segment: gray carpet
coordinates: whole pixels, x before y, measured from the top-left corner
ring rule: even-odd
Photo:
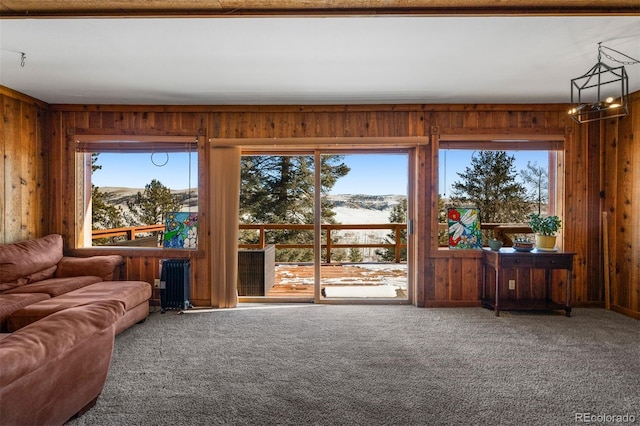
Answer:
[[[575,309],[571,319],[558,314],[505,313],[497,319],[492,312],[481,308],[423,309],[407,306],[317,305],[274,305],[267,309],[242,305],[243,309],[201,313],[153,313],[144,324],[134,326],[116,338],[116,347],[107,383],[95,407],[68,425],[503,425],[576,425],[576,413],[588,413],[592,416],[631,415],[640,424],[640,321],[601,309]],[[592,420],[617,420],[613,417],[588,417]]]

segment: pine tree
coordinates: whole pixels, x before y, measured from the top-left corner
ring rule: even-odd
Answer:
[[[476,207],[480,209],[482,222],[489,223],[495,223],[524,222],[529,211],[526,190],[523,184],[516,181],[516,174],[514,165],[515,157],[507,155],[506,151],[481,151],[471,157],[471,165],[467,167],[464,172],[457,173],[463,181],[455,181],[452,187],[452,195],[450,201],[450,206],[465,207]]]
[[[314,224],[314,166],[313,156],[248,156],[242,158],[241,169],[240,217],[241,223],[309,224]],[[349,172],[349,168],[342,162],[343,156],[330,155],[321,157],[321,220],[325,223],[335,223],[334,214],[327,195],[337,180]],[[268,243],[310,244],[313,242],[313,232],[305,230],[283,230],[269,233]],[[278,250],[278,261],[309,261],[313,259],[313,250]],[[257,243],[257,236],[245,232],[240,235],[242,243]]]
[[[398,204],[394,206],[389,216],[390,223],[406,223],[407,219],[407,199],[405,198]],[[384,261],[395,261],[396,257],[396,253],[395,248],[391,248],[387,249],[378,249],[374,252]],[[396,236],[394,232],[387,234],[384,240],[384,244],[395,244],[396,240]],[[407,242],[407,229],[400,230],[400,242],[406,244]],[[400,261],[407,261],[407,248],[400,248]]]
[[[145,185],[144,193],[138,192],[132,200],[127,200],[127,206],[134,216],[134,220],[140,224],[147,225],[161,224],[164,222],[166,213],[170,212],[179,211],[181,206],[177,197],[172,194],[170,189],[164,186],[160,181],[153,179],[149,184]]]
[[[359,248],[355,247],[349,249],[349,261],[355,263],[361,262],[363,261],[363,257],[362,252]]]
[[[124,227],[123,214],[122,209],[109,203],[108,200],[108,194],[100,190],[101,189],[92,183],[91,187],[92,195],[92,229],[108,229]],[[91,169],[93,173],[102,168],[98,163],[98,153],[91,153]],[[94,242],[97,244],[103,244],[115,242],[120,238],[117,237],[101,239]]]
[[[444,198],[439,194],[438,197],[438,224],[447,224],[447,213]],[[439,226],[438,231],[438,242],[440,246],[444,246],[448,245],[448,234],[446,228],[442,230]]]
[[[101,192],[98,187],[92,185],[92,229],[107,229],[124,227],[123,212],[120,207],[110,204],[107,200],[108,193]]]
[[[548,202],[549,192],[548,194],[549,186],[549,182],[548,169],[538,165],[537,161],[532,164],[529,160],[527,163],[527,169],[520,171],[520,175],[526,184],[529,185],[529,191],[528,195],[530,200],[537,205],[537,210],[538,214],[542,213],[542,206]]]

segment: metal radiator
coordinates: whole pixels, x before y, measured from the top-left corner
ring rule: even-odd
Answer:
[[[188,309],[192,306],[190,302],[190,259],[164,259],[161,264],[160,290],[161,310],[164,313],[167,309],[174,310],[184,310]]]

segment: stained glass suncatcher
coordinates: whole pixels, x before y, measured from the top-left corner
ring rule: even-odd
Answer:
[[[448,231],[449,247],[452,249],[478,249],[482,248],[482,239],[480,225],[480,210],[477,208],[449,208],[447,216],[448,218]]]
[[[166,248],[197,248],[197,213],[183,212],[171,212],[166,215],[164,242],[163,246]]]

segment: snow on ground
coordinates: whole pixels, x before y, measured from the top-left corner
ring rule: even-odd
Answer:
[[[381,285],[379,286],[354,286],[350,287],[338,286],[328,286],[324,288],[324,297],[331,297],[354,298],[356,297],[361,298],[381,297],[379,298],[393,298],[397,297],[397,289],[395,286]]]
[[[358,287],[367,286],[389,286],[395,289],[407,289],[408,287],[406,263],[354,263],[349,264],[326,266],[321,267],[321,284],[331,286],[354,286]],[[301,265],[291,264],[275,264],[276,284],[313,285],[314,281],[314,267],[310,264]]]
[[[390,210],[378,210],[340,206],[332,208],[336,214],[335,218],[337,222],[345,224],[380,224],[389,223]]]

